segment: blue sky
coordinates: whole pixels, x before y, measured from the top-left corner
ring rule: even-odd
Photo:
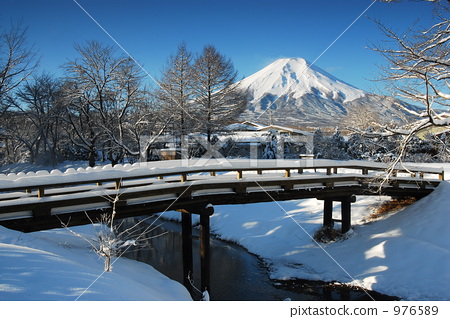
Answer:
[[[135,59],[141,63],[148,73],[157,78],[168,57],[176,51],[178,45],[184,40],[191,51],[198,52],[207,44],[214,44],[219,51],[231,59],[241,78],[252,74],[277,59],[285,57],[302,57],[311,62],[316,60],[337,37],[371,4],[373,0],[261,0],[257,1],[235,0],[222,1],[214,0],[169,1],[157,0],[49,0],[1,0],[0,25],[5,25],[20,18],[29,28],[29,39],[39,51],[41,69],[60,76],[60,65],[77,56],[72,45],[89,40],[98,40],[106,44],[114,44],[112,39],[82,10],[81,6]],[[378,72],[377,64],[383,63],[383,59],[376,53],[366,48],[372,42],[378,43],[383,40],[382,34],[366,16],[381,20],[386,24],[400,30],[404,30],[418,19],[420,24],[427,25],[431,16],[432,6],[426,3],[403,0],[399,3],[391,4],[377,2],[314,63],[318,66],[346,82],[370,92],[382,89],[382,85],[371,82]]]

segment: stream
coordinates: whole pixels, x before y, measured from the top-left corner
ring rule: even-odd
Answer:
[[[327,300],[371,300],[367,294],[362,290],[340,285],[333,285],[329,283],[301,280],[278,281],[269,279],[269,273],[262,260],[239,245],[211,237],[211,287],[210,296],[211,300],[224,301],[269,301],[292,300],[312,301]],[[183,283],[181,224],[152,217],[139,225],[143,231],[154,221],[153,230],[145,234],[146,247],[127,252],[124,256],[150,265],[163,274],[176,281]],[[198,288],[200,284],[200,267],[199,240],[193,240],[193,254],[194,264],[193,285]],[[379,294],[375,292],[369,292],[377,300],[395,300],[395,298]],[[139,219],[126,219],[121,227],[129,227],[137,223]],[[193,300],[201,299],[200,293],[193,287]],[[198,237],[198,230],[193,228],[193,235]]]

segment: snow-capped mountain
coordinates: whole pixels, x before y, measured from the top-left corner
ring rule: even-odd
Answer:
[[[379,109],[381,115],[392,117],[394,112],[387,106],[392,105],[392,99],[388,101],[387,98],[367,93],[338,79],[325,71],[301,58],[287,58],[277,60],[261,70],[239,82],[240,86],[248,95],[249,105],[240,118],[247,120],[257,120],[262,123],[272,121],[278,124],[288,124],[298,126],[336,126],[343,116],[355,105],[368,104],[373,108]]]

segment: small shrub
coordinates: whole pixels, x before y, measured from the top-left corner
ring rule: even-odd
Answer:
[[[313,237],[316,242],[325,243],[336,241],[343,238],[343,234],[332,226],[328,225],[329,226],[323,226],[320,228],[315,232]]]
[[[401,199],[394,198],[381,204],[378,207],[375,211],[368,216],[369,221],[370,220],[375,220],[380,218],[390,213],[398,211],[403,208],[412,204],[417,201],[417,199],[413,197],[408,197],[404,198],[399,198]]]

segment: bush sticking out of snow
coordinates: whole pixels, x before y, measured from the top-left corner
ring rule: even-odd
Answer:
[[[50,230],[26,234],[10,230],[0,226],[0,276],[1,280],[0,289],[0,301],[63,301],[84,300],[95,301],[118,300],[141,301],[192,300],[187,290],[180,284],[166,277],[147,264],[124,258],[119,258],[115,260],[113,272],[102,272],[102,263],[96,255],[92,253],[84,240],[71,234],[65,229]],[[96,231],[92,225],[73,227],[77,233],[89,238],[94,237]]]
[[[384,202],[376,208],[376,210],[368,216],[368,220],[371,221],[379,219],[388,214],[394,212],[396,212],[412,204],[417,201],[417,199],[413,197],[408,197],[406,198],[394,198],[389,201]]]
[[[321,243],[325,243],[334,242],[339,240],[343,238],[343,234],[332,226],[330,225],[320,227],[314,234],[313,237],[316,242]]]

